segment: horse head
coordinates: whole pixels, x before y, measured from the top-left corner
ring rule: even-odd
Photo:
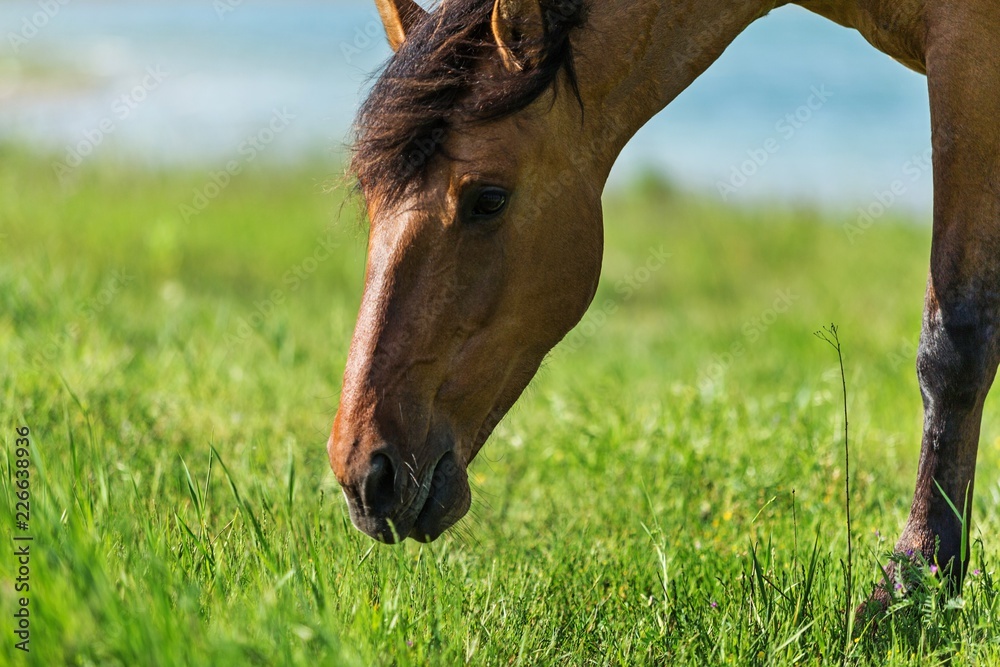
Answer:
[[[589,153],[606,150],[603,142],[581,145],[584,108],[577,86],[569,35],[585,21],[583,3],[506,0],[448,0],[432,14],[408,0],[380,0],[378,4],[394,54],[359,113],[352,166],[366,203],[370,223],[364,292],[346,367],[340,403],[328,445],[330,463],[344,491],[354,524],[371,537],[387,542],[434,539],[468,512],[471,500],[466,468],[535,374],[544,357],[582,317],[593,298],[599,278],[603,248],[601,195],[610,163]]]

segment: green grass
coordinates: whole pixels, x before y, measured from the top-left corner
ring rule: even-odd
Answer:
[[[237,177],[203,213],[184,224],[177,208],[205,183],[206,173],[144,171],[105,163],[85,165],[60,187],[48,161],[9,148],[0,150],[0,439],[4,444],[0,522],[13,530],[15,427],[30,426],[32,436],[31,654],[13,650],[13,568],[0,570],[1,663],[46,665],[589,664],[751,665],[838,664],[848,643],[850,665],[1000,664],[1000,588],[993,580],[1000,544],[1000,431],[996,412],[988,409],[980,455],[971,575],[960,600],[947,600],[930,579],[877,628],[849,642],[843,631],[845,609],[862,601],[907,514],[919,449],[920,403],[913,366],[929,249],[929,229],[905,220],[883,220],[852,245],[841,227],[851,218],[782,204],[736,209],[676,192],[651,178],[607,197],[607,248],[603,284],[588,318],[551,359],[473,465],[474,509],[459,528],[431,545],[378,546],[353,529],[324,453],[361,288],[365,239],[354,205],[324,190],[340,173],[335,163],[287,169],[261,166]],[[834,321],[845,347],[852,429],[855,600],[846,601],[841,392],[836,354],[811,334]],[[672,257],[656,272],[637,271],[660,245]],[[624,279],[643,282],[627,300],[614,287]],[[307,258],[334,241],[332,258],[313,265]]]

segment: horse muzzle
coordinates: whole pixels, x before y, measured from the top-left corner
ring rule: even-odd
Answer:
[[[331,461],[346,498],[352,522],[359,530],[376,540],[389,544],[399,543],[408,538],[421,542],[433,541],[465,515],[472,503],[466,470],[450,445],[429,459],[432,463],[421,470],[388,445],[379,447],[366,459],[352,455],[353,465],[340,467],[336,457],[339,447],[332,436],[327,446]]]

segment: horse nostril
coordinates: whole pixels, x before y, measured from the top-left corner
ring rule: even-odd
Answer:
[[[368,511],[376,515],[388,514],[395,504],[395,470],[391,459],[384,454],[379,453],[373,456],[369,469],[365,476],[362,486],[362,501]]]

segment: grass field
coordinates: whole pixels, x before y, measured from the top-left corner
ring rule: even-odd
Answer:
[[[607,250],[602,288],[584,324],[560,347],[471,468],[475,508],[459,528],[431,545],[378,546],[352,528],[324,452],[360,293],[365,239],[355,205],[326,190],[339,176],[337,164],[249,170],[186,221],[181,210],[207,182],[206,172],[158,172],[94,162],[58,185],[48,161],[10,148],[0,150],[0,412],[4,534],[14,533],[15,428],[31,430],[30,655],[14,650],[15,566],[8,541],[0,585],[0,663],[50,665],[368,665],[537,664],[810,665],[847,662],[858,665],[1000,665],[1000,587],[993,579],[1000,550],[1000,423],[996,409],[987,409],[977,485],[972,569],[960,600],[918,590],[873,632],[844,636],[845,610],[863,600],[907,515],[919,448],[920,402],[913,369],[929,246],[928,228],[888,216],[851,243],[842,226],[852,218],[782,204],[736,209],[678,192],[652,177],[607,197]],[[836,354],[812,334],[834,321],[842,328],[851,412],[855,596],[845,601],[846,543],[841,393]],[[646,271],[646,261],[661,251],[671,255],[659,269]]]

